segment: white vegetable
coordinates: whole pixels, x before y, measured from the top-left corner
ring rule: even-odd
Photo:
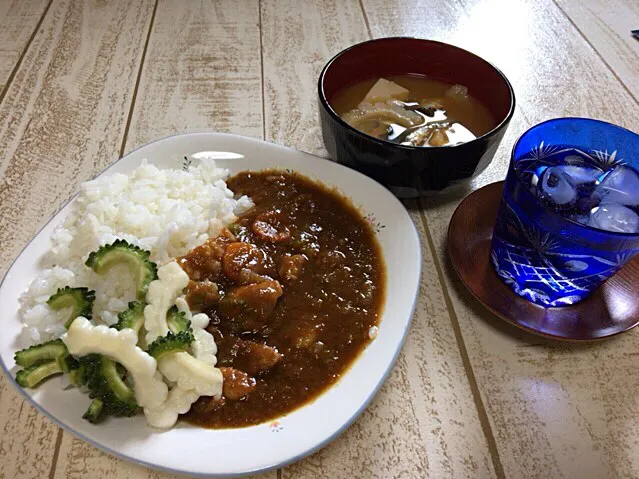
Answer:
[[[102,354],[120,363],[127,369],[133,381],[137,404],[145,408],[154,408],[160,406],[166,399],[168,392],[168,388],[157,371],[157,361],[151,356],[137,347],[138,336],[132,329],[117,330],[104,325],[94,326],[85,318],[80,316],[74,320],[69,329],[62,337],[71,355],[82,356],[93,353]]]
[[[217,348],[213,336],[204,329],[209,324],[209,317],[203,313],[192,315],[184,297],[177,297],[176,302],[179,311],[183,311],[190,321],[195,339],[191,346],[193,357],[186,353],[174,353],[163,356],[159,361],[161,370],[165,376],[165,380],[176,384],[169,393],[165,402],[158,408],[144,410],[147,421],[152,427],[168,429],[176,423],[178,415],[188,412],[192,404],[202,395],[210,395],[220,398],[223,380],[219,369],[215,369]]]
[[[216,356],[217,350],[216,344],[212,335],[203,329],[197,328],[193,328],[194,340],[191,346],[192,351],[195,358],[213,366],[215,366],[217,362]]]
[[[193,315],[190,310],[187,302],[183,295],[176,299],[176,305],[179,311],[183,312],[186,318],[191,321],[191,325],[195,339],[191,346],[194,357],[205,362],[215,366],[216,362],[217,347],[213,336],[204,329],[208,326],[210,319],[205,313],[198,313]]]
[[[192,404],[202,395],[211,395],[217,398],[221,396],[222,383],[223,379],[219,370],[215,368],[217,348],[213,336],[200,326],[206,327],[210,319],[205,314],[201,313],[192,316],[192,328],[195,339],[191,346],[194,357],[186,353],[174,353],[163,356],[159,361],[161,370],[165,375],[165,379],[176,384],[170,391],[166,400],[160,407],[153,409],[145,409],[144,411],[148,424],[157,428],[170,428],[176,423],[178,415],[188,412]]]
[[[196,328],[203,329],[207,327],[210,321],[210,319],[206,314],[202,313],[198,313],[189,318],[191,320],[191,324],[193,328]]]
[[[146,336],[146,342],[149,344],[159,337],[168,334],[169,330],[166,320],[167,311],[175,304],[176,300],[183,290],[189,283],[189,277],[174,260],[158,269],[158,279],[150,283],[146,298],[148,304],[144,309]]]
[[[409,90],[391,81],[381,78],[380,78],[368,92],[362,102],[374,103],[379,102],[384,102],[390,99],[405,100],[409,97]]]
[[[159,407],[151,409],[145,407],[144,412],[148,424],[153,427],[165,429],[173,427],[177,421],[179,414],[184,414],[189,411],[192,405],[200,396],[195,390],[185,390],[175,386],[169,393],[165,401]]]
[[[185,295],[183,295],[176,298],[175,305],[178,309],[178,311],[182,312],[184,313],[187,320],[191,320],[192,318],[192,314],[189,308]]]
[[[213,396],[217,398],[221,397],[223,380],[221,371],[210,364],[196,358],[185,352],[178,352],[176,353],[166,354],[159,359],[158,364],[158,368],[163,375],[170,381],[177,383],[177,386],[185,390],[195,390],[200,396]]]

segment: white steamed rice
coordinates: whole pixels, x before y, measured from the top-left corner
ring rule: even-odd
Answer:
[[[151,251],[151,260],[159,264],[186,253],[193,248],[218,235],[223,226],[235,221],[236,216],[252,206],[251,200],[244,196],[236,201],[223,180],[228,177],[228,170],[216,167],[214,160],[203,159],[198,166],[192,166],[187,170],[162,170],[145,162],[128,175],[118,173],[84,183],[68,217],[54,232],[51,238],[51,247],[44,259],[45,268],[33,281],[26,292],[20,298],[20,313],[24,326],[24,342],[29,344],[57,337],[64,333],[65,311],[53,312],[45,302],[59,288],[85,286],[96,291],[93,315],[96,320],[112,325],[117,319],[117,315],[135,297],[132,280],[126,269],[111,271],[107,278],[99,277],[84,265],[89,253],[119,238]]]

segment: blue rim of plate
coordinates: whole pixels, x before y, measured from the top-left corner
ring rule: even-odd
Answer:
[[[0,367],[9,381],[22,397],[28,401],[44,416],[67,432],[98,449],[111,455],[154,470],[200,478],[237,478],[252,474],[263,473],[292,464],[314,453],[328,445],[337,438],[360,416],[380,390],[394,366],[398,356],[402,349],[412,322],[419,294],[419,282],[422,271],[422,254],[420,246],[416,260],[418,264],[418,288],[410,310],[410,317],[403,332],[398,346],[387,368],[371,393],[365,400],[360,408],[339,428],[335,432],[315,446],[310,448],[288,460],[267,466],[238,473],[194,473],[189,471],[161,466],[129,456],[102,445],[65,424],[52,415],[39,404],[18,385],[8,367],[0,356]],[[331,160],[285,146],[265,141],[233,134],[208,131],[199,131],[166,136],[137,147],[103,169],[91,178],[95,179],[105,173],[124,158],[141,149],[166,140],[177,137],[200,136],[208,136],[212,134],[219,136],[231,137],[258,143],[271,143],[279,147],[317,157],[320,160],[327,161]],[[64,208],[80,194],[76,193],[58,208],[47,221],[19,252],[11,262],[0,283],[1,289],[6,278],[17,260],[34,240]],[[420,241],[417,230],[413,223],[413,232],[419,245]],[[350,170],[355,174],[374,180],[354,170]],[[402,204],[396,197],[389,192],[397,202]]]

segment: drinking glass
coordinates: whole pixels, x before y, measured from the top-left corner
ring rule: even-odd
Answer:
[[[549,157],[564,149],[574,149],[584,153],[586,159],[595,167],[605,172],[624,165],[639,171],[639,135],[620,127],[601,121],[582,118],[558,118],[536,125],[522,135],[514,146],[491,244],[491,262],[498,275],[517,295],[544,307],[564,306],[574,304],[584,299],[639,252],[639,234],[604,231],[575,221],[548,207],[532,190],[517,167],[525,164],[528,171],[531,164],[548,165]]]

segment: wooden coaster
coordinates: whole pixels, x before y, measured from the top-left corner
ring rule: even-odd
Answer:
[[[484,187],[470,194],[457,208],[450,222],[448,234],[448,251],[453,267],[466,287],[485,307],[504,320],[527,331],[547,337],[575,341],[584,341],[600,339],[624,332],[639,324],[639,256],[633,259],[595,291],[590,297],[572,306],[547,308],[536,305],[518,296],[498,278],[489,259],[492,234],[498,208],[502,196],[503,182],[498,182]]]

